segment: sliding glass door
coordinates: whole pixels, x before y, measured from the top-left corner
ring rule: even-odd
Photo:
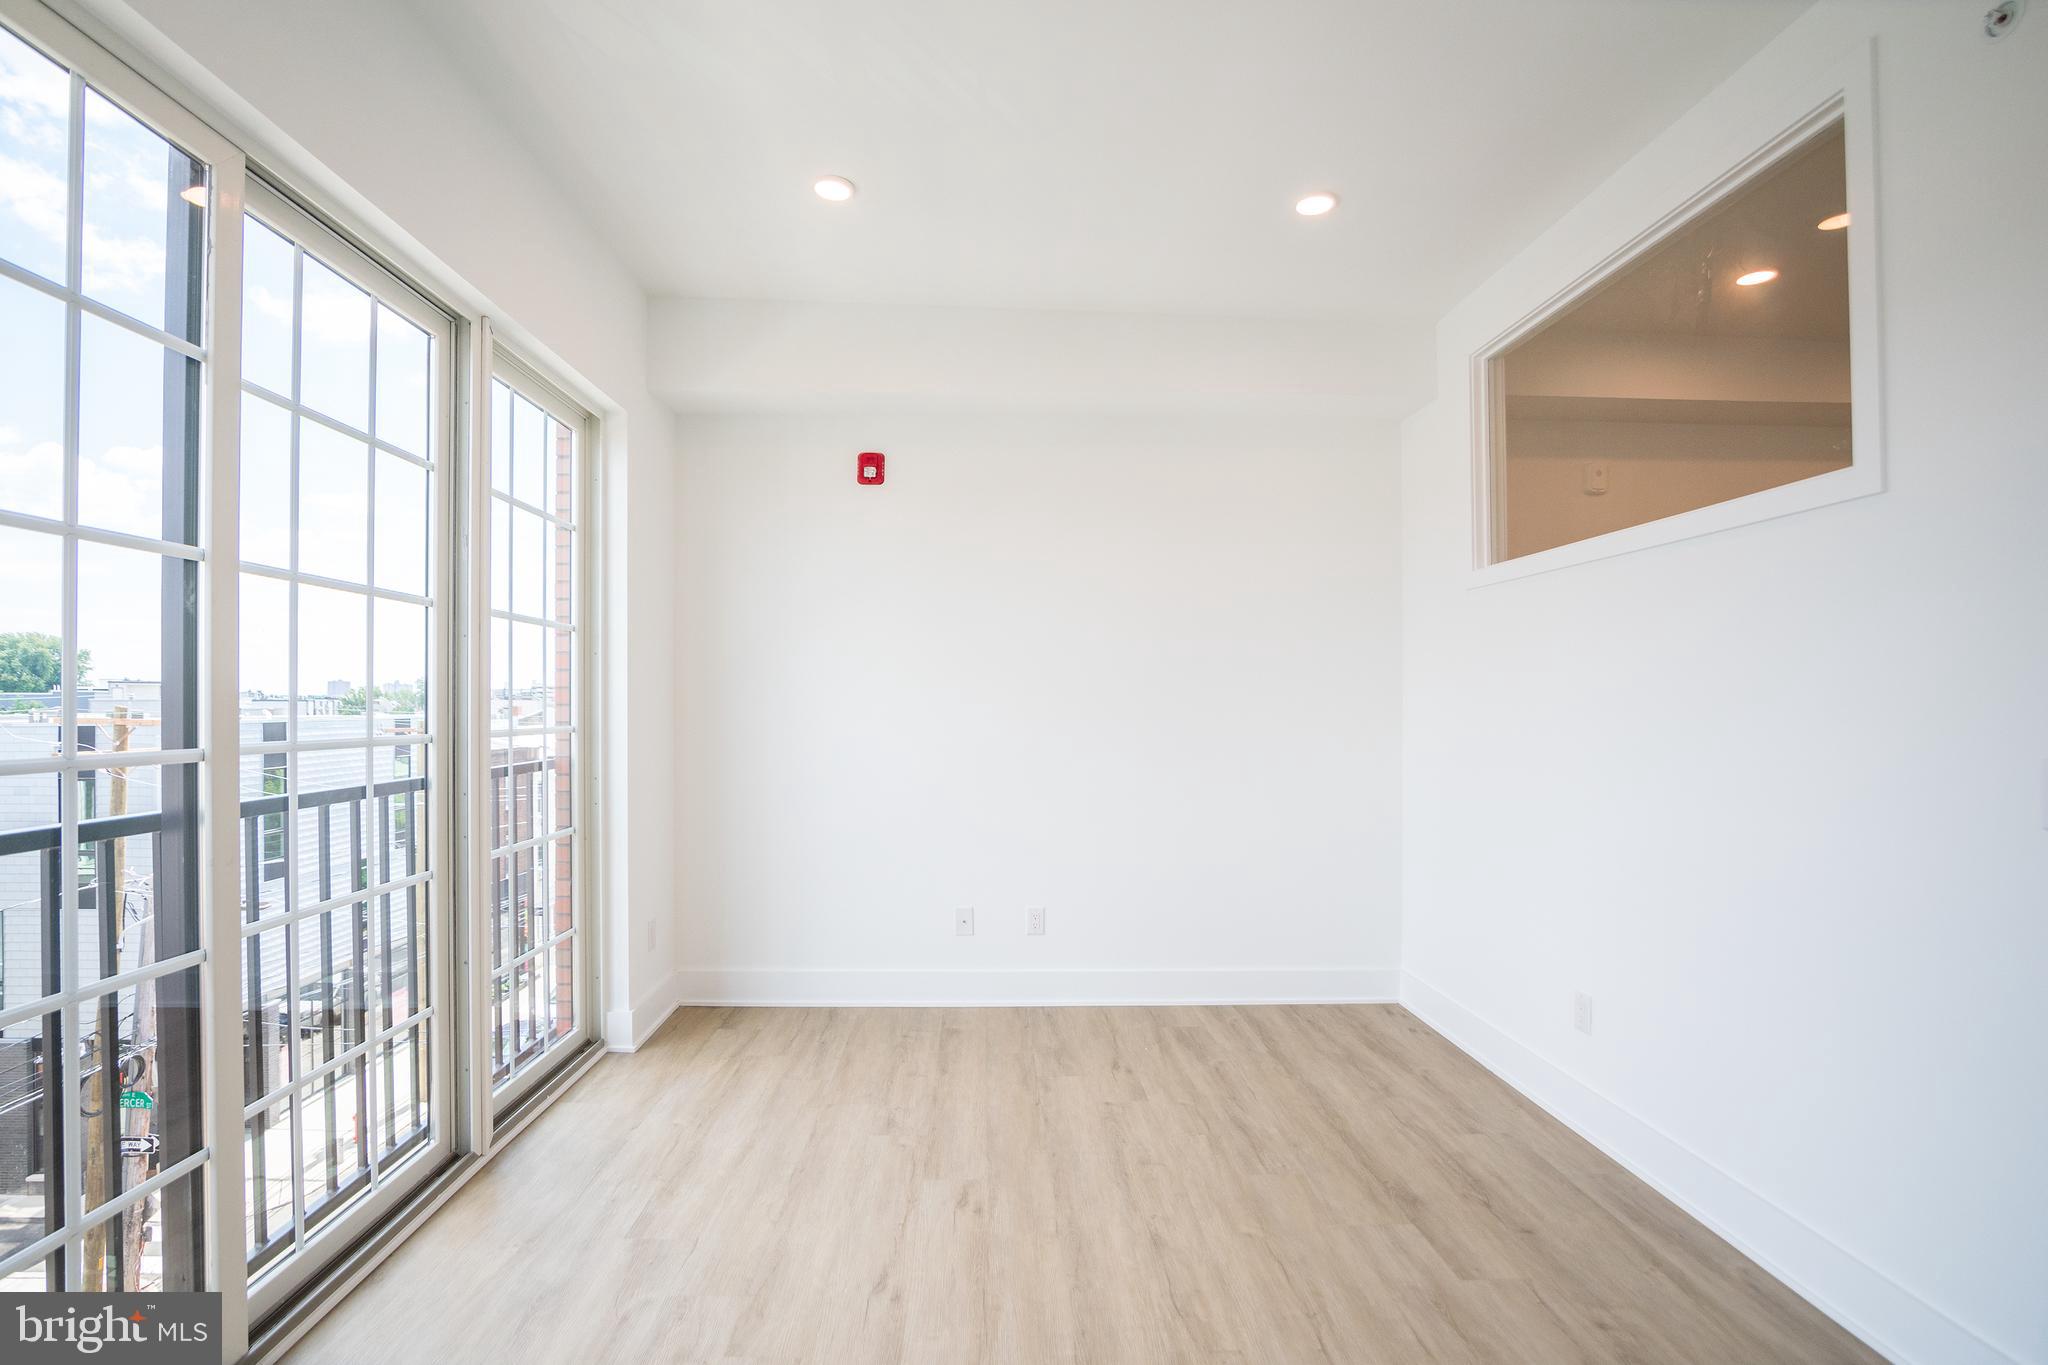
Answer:
[[[174,1290],[206,1287],[203,978],[209,949],[201,872],[203,591],[209,548],[202,514],[205,414],[221,339],[209,313],[207,202],[215,170],[241,164],[214,136],[108,62],[87,74],[60,61],[50,25],[24,23],[19,33],[0,26],[0,913],[0,1290]]]
[[[447,641],[442,491],[450,388],[450,322],[437,308],[279,197],[252,184],[244,233],[240,499],[241,593],[241,853],[245,1183],[244,1231],[254,1312],[278,1301],[429,1175],[450,1150],[444,832],[448,823],[443,782]]]
[[[593,1040],[588,712],[590,415],[536,374],[503,355],[457,374],[458,319],[298,204],[250,177],[236,148],[32,0],[0,0],[0,1291],[219,1290],[228,1356],[463,1153],[489,1155],[494,1123]],[[488,327],[473,317],[459,336],[471,356],[491,357]]]
[[[503,359],[489,387],[489,512],[486,528],[490,628],[487,665],[489,728],[485,813],[488,968],[488,1058],[496,1112],[501,1113],[590,1038],[581,842],[588,823],[582,791],[584,773],[583,653],[587,640],[580,526],[588,416],[541,379]]]

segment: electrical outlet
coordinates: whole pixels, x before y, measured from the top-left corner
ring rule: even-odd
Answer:
[[[974,912],[973,908],[958,908],[955,913],[956,934],[960,936],[971,936],[975,933]]]
[[[1574,992],[1574,1024],[1577,1030],[1590,1036],[1593,1031],[1593,1001],[1591,996],[1582,992]]]
[[[1032,907],[1027,912],[1027,934],[1033,936],[1043,936],[1046,932],[1046,911],[1044,907]]]

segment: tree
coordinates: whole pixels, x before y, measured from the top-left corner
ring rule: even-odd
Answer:
[[[57,636],[34,632],[0,632],[0,693],[48,692],[62,687],[61,641]],[[77,670],[82,679],[90,667],[90,652],[81,650],[77,655]]]
[[[421,692],[419,687],[411,684],[392,682],[379,687],[375,701],[380,707],[395,711],[418,711],[421,706]],[[349,689],[339,700],[339,714],[351,716],[363,714],[370,701],[369,695],[363,687]]]

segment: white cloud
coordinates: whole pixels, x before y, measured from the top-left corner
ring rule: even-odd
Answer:
[[[57,441],[43,441],[31,445],[25,450],[15,449],[20,437],[10,429],[0,439],[0,504],[21,512],[55,518],[62,515],[62,447]]]
[[[62,178],[37,164],[0,154],[0,208],[11,214],[38,236],[61,246],[65,240],[66,216],[66,187]]]

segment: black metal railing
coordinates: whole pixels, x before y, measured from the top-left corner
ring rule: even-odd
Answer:
[[[274,1009],[245,1009],[245,1104],[277,1092],[289,1074],[288,1049],[298,1048],[301,1076],[324,1068],[372,1036],[372,1008],[382,1000],[390,1023],[413,1014],[416,987],[426,972],[414,919],[421,890],[416,884],[381,893],[372,889],[414,876],[421,870],[423,777],[401,777],[371,785],[367,813],[361,784],[305,793],[296,799],[300,819],[313,822],[314,861],[301,865],[298,894],[304,904],[341,902],[281,940],[299,955],[301,981]],[[369,1144],[376,1143],[380,1161],[398,1160],[424,1141],[429,1127],[422,1084],[425,1044],[416,1028],[407,1038],[414,1069],[404,1121],[400,1122],[394,1040],[386,1041],[380,1069],[367,1050],[317,1083],[301,1104],[318,1106],[319,1139],[301,1128],[306,1150],[297,1166],[307,1227],[325,1222],[369,1185]],[[264,884],[282,878],[282,859],[269,856],[266,839],[287,816],[290,798],[274,794],[241,803],[244,917],[253,924],[263,915]],[[273,1219],[268,1198],[257,1198],[249,1208],[251,1270],[265,1266],[290,1247],[292,1219]],[[244,1002],[267,1000],[272,976],[290,969],[267,960],[263,932],[244,937]],[[268,1172],[268,1145],[289,1138],[270,1107],[258,1111],[246,1125],[250,1171]],[[388,944],[375,981],[369,980],[373,900]],[[370,1087],[380,1081],[381,1133],[366,1132]],[[303,944],[309,932],[318,944],[318,966],[308,981]],[[346,859],[337,860],[337,816],[345,821]],[[404,935],[393,932],[393,900],[403,903]],[[366,846],[365,818],[375,821],[376,843]],[[286,840],[304,840],[301,830],[282,830]]]
[[[489,933],[492,982],[489,998],[492,1080],[501,1082],[544,1052],[549,1042],[547,1021],[536,1017],[536,1009],[520,1007],[512,976],[500,976],[514,960],[552,937],[556,928],[544,920],[551,889],[542,882],[546,861],[537,850],[492,858]],[[560,803],[566,794],[550,784],[550,776],[567,776],[562,758],[522,746],[506,753],[491,769],[489,838],[493,849],[521,846],[546,837],[564,825]]]
[[[417,926],[418,884],[378,893],[372,888],[417,875],[421,869],[424,775],[301,793],[296,802],[301,824],[310,819],[317,862],[300,881],[302,904],[339,903],[265,946],[270,930],[243,938],[245,1103],[278,1090],[289,1073],[286,1048],[301,1048],[301,1075],[332,1062],[368,1038],[371,1007],[377,998],[390,1003],[392,1023],[409,1016],[426,967]],[[80,1121],[103,1125],[92,1137],[106,1156],[93,1197],[97,1206],[196,1151],[199,1139],[197,972],[154,978],[155,1006],[146,1020],[130,994],[130,1015],[121,1017],[122,991],[99,995],[93,1036],[76,1061]],[[101,978],[180,955],[200,943],[195,890],[175,870],[196,861],[188,822],[159,811],[79,821],[78,909],[94,916]],[[372,1068],[368,1050],[320,1083],[322,1187],[304,1191],[308,1224],[327,1218],[368,1183],[367,1142],[379,1142],[380,1161],[399,1160],[427,1134],[424,1040],[415,1029],[409,1040],[413,1071],[402,1124],[393,1057],[382,1068],[382,1133],[363,1132]],[[54,1058],[63,1037],[61,1009],[42,1015],[42,1036],[26,1039],[27,1065],[5,1067],[0,1099],[0,1131],[25,1127],[26,1176],[42,1176],[46,1231],[56,1231],[65,1205],[64,1126],[71,1118]],[[61,825],[0,832],[0,857],[37,856],[42,994],[62,992],[64,854]],[[264,917],[266,884],[283,878],[282,857],[267,857],[267,836],[300,837],[288,828],[290,797],[275,793],[240,803],[245,921]],[[318,940],[318,975],[271,1009],[265,985],[286,963],[268,960],[310,932]],[[252,1267],[268,1262],[290,1242],[290,1219],[273,1229],[267,1199],[251,1200]],[[122,840],[148,839],[148,872],[119,887],[112,882]],[[264,1149],[275,1123],[266,1109],[248,1123],[250,1170],[259,1187],[268,1169]],[[372,901],[385,919],[386,952],[378,982],[367,982]],[[109,1285],[128,1284],[124,1237],[107,1236]],[[144,923],[142,961],[120,961],[127,934]],[[405,933],[396,935],[390,922],[394,902],[403,900]],[[181,1011],[176,1028],[162,1028],[165,1009]],[[366,848],[365,819],[374,823],[378,842]],[[317,1160],[310,1151],[298,1171],[309,1175]],[[343,1104],[344,1085],[354,1088],[353,1106]]]

